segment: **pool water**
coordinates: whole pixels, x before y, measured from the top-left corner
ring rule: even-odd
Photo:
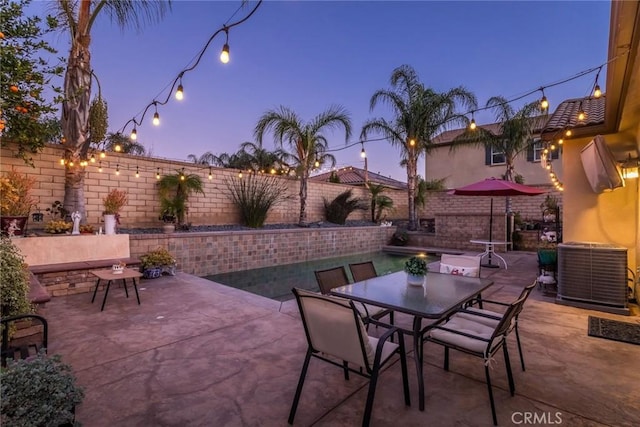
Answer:
[[[296,287],[315,291],[319,290],[313,271],[336,267],[341,265],[345,267],[349,279],[353,281],[348,267],[349,263],[372,261],[379,276],[402,270],[405,262],[411,257],[404,255],[394,255],[381,252],[373,252],[339,257],[263,268],[218,274],[204,277],[209,280],[279,301],[285,301],[293,298],[291,288]],[[435,261],[438,257],[428,256],[427,262]]]

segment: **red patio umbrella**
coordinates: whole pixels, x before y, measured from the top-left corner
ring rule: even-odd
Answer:
[[[450,191],[448,194],[468,196],[491,196],[490,211],[490,220],[489,241],[492,241],[493,207],[493,196],[516,196],[520,195],[533,196],[546,193],[547,191],[509,181],[493,178],[488,178]],[[491,259],[488,263],[491,264]]]

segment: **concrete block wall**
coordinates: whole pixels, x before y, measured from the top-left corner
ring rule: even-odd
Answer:
[[[101,225],[104,198],[114,187],[128,192],[128,203],[121,212],[121,227],[157,227],[161,225],[159,218],[160,203],[157,191],[156,173],[163,175],[184,170],[185,174],[199,174],[203,181],[205,195],[193,194],[188,201],[187,221],[195,225],[239,224],[239,212],[228,196],[228,190],[225,182],[238,178],[238,170],[211,167],[212,179],[208,178],[210,169],[191,163],[113,153],[108,153],[108,157],[86,167],[84,196],[86,201],[87,222],[97,227]],[[44,222],[40,224],[29,223],[30,229],[41,227],[50,219],[45,210],[57,200],[63,201],[64,195],[65,169],[59,163],[63,152],[59,145],[47,145],[42,152],[33,155],[34,167],[26,165],[21,159],[15,158],[9,148],[1,147],[1,171],[12,169],[35,176],[37,183],[33,195],[41,212],[45,214]],[[355,197],[368,198],[368,190],[343,184],[310,182],[308,184],[307,219],[310,223],[324,220],[323,197],[331,200],[340,193],[351,188]],[[299,216],[299,179],[280,177],[287,183],[290,200],[274,207],[267,218],[267,223],[297,223]],[[406,191],[388,190],[385,194],[394,199],[396,210],[388,216],[392,219],[407,217],[407,202]],[[368,211],[356,211],[348,219],[369,219],[370,215]],[[97,170],[100,161],[104,172]],[[134,175],[139,170],[139,178]]]

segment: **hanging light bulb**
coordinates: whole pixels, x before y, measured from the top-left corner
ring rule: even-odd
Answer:
[[[600,86],[597,84],[596,83],[593,95],[596,99],[601,97],[602,93]]]
[[[570,137],[572,135],[572,131],[571,129],[567,129],[565,133],[565,136]]]
[[[104,148],[103,148],[100,153],[100,158],[102,159],[106,158],[106,153]]]
[[[134,124],[134,127],[130,135],[130,139],[133,141],[137,140],[137,130]]]
[[[91,163],[95,163],[96,161],[95,155],[93,154],[92,153],[90,160]]]
[[[270,172],[271,174],[275,174],[276,172],[275,168],[271,168]]]
[[[68,164],[69,166],[70,167],[74,167],[74,163],[71,159]]]
[[[65,160],[64,158],[60,158],[60,165],[65,165]]]
[[[411,140],[410,138],[409,145],[413,147],[413,145],[414,147],[416,143],[414,139],[412,138]]]
[[[239,171],[238,176],[239,178],[243,178],[243,174],[242,171]]]
[[[80,165],[82,167],[86,167],[88,164],[87,160],[81,160]]]
[[[584,121],[586,118],[586,114],[583,108],[582,107],[582,103],[580,103],[579,109],[577,117],[579,121]]]
[[[474,116],[474,112],[472,110],[472,116],[471,121],[469,126],[470,130],[475,130],[477,126],[475,120]]]
[[[229,55],[228,34],[228,29],[224,28],[226,36],[226,40],[221,52],[220,57],[221,62],[225,64],[229,62]]]
[[[212,171],[210,166],[209,169],[209,174],[208,176],[209,180],[212,180],[213,176],[212,175]]]
[[[119,165],[118,163],[116,169],[115,174],[118,175],[120,174]]]
[[[543,154],[548,154],[549,152],[550,151],[546,148],[543,149]]]
[[[160,118],[159,114],[157,110],[157,105],[156,101],[154,101],[155,111],[152,121],[153,125],[158,126],[160,123]]]
[[[564,141],[561,137],[558,141],[558,144],[561,145],[565,142]]]
[[[185,180],[184,168],[182,168],[182,171],[180,173],[180,180],[183,181]]]
[[[121,145],[119,143],[116,143],[115,147],[114,145],[114,149],[116,152],[120,152],[122,149]]]
[[[180,83],[177,88],[175,95],[175,98],[178,100],[182,100],[184,96],[183,93],[183,85]]]
[[[136,166],[136,170],[135,177],[138,178],[139,178],[140,174],[139,176],[139,170],[138,166]]]
[[[546,168],[548,170],[552,169],[551,168],[551,164],[549,163],[547,163]]]
[[[161,169],[157,168],[156,179],[159,180],[160,180],[160,170]]]
[[[362,143],[361,153],[360,154],[361,158],[366,158],[366,153],[364,147],[364,143]]]
[[[317,169],[320,165],[320,163],[317,159],[314,164],[314,165]]]
[[[541,87],[542,97],[540,101],[540,106],[543,111],[549,108],[549,103],[544,93],[544,89],[542,88]]]
[[[550,149],[552,151],[554,151],[556,148],[557,147],[553,144],[551,144]]]
[[[100,160],[98,170],[101,174],[103,171],[102,165]]]

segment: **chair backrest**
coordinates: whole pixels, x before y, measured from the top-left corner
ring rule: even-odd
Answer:
[[[515,316],[520,313],[528,295],[526,296],[522,296],[509,305],[503,316],[500,321],[496,327],[492,336],[491,342],[493,343],[495,338],[502,336],[506,336],[512,328],[512,326]]]
[[[477,256],[451,255],[446,254],[442,254],[440,262],[440,273],[451,274],[456,274],[471,277],[480,277],[480,262],[481,258]]]
[[[295,288],[291,290],[296,297],[308,344],[313,353],[321,352],[364,368],[370,371],[375,355],[375,349],[370,345],[366,329],[352,301],[346,299],[323,295],[301,289]]]
[[[334,268],[322,270],[315,271],[315,276],[321,292],[323,294],[329,294],[332,289],[338,287],[350,284],[344,266],[340,266]]]
[[[374,265],[372,261],[365,261],[367,262],[355,263],[350,263],[349,268],[353,276],[354,282],[362,281],[376,277],[377,277],[377,273]]]
[[[517,318],[524,306],[524,301],[525,303],[527,299],[537,284],[537,280],[536,279],[533,283],[524,287],[518,299],[523,299],[523,303],[520,305],[519,310],[515,313],[514,317]]]

